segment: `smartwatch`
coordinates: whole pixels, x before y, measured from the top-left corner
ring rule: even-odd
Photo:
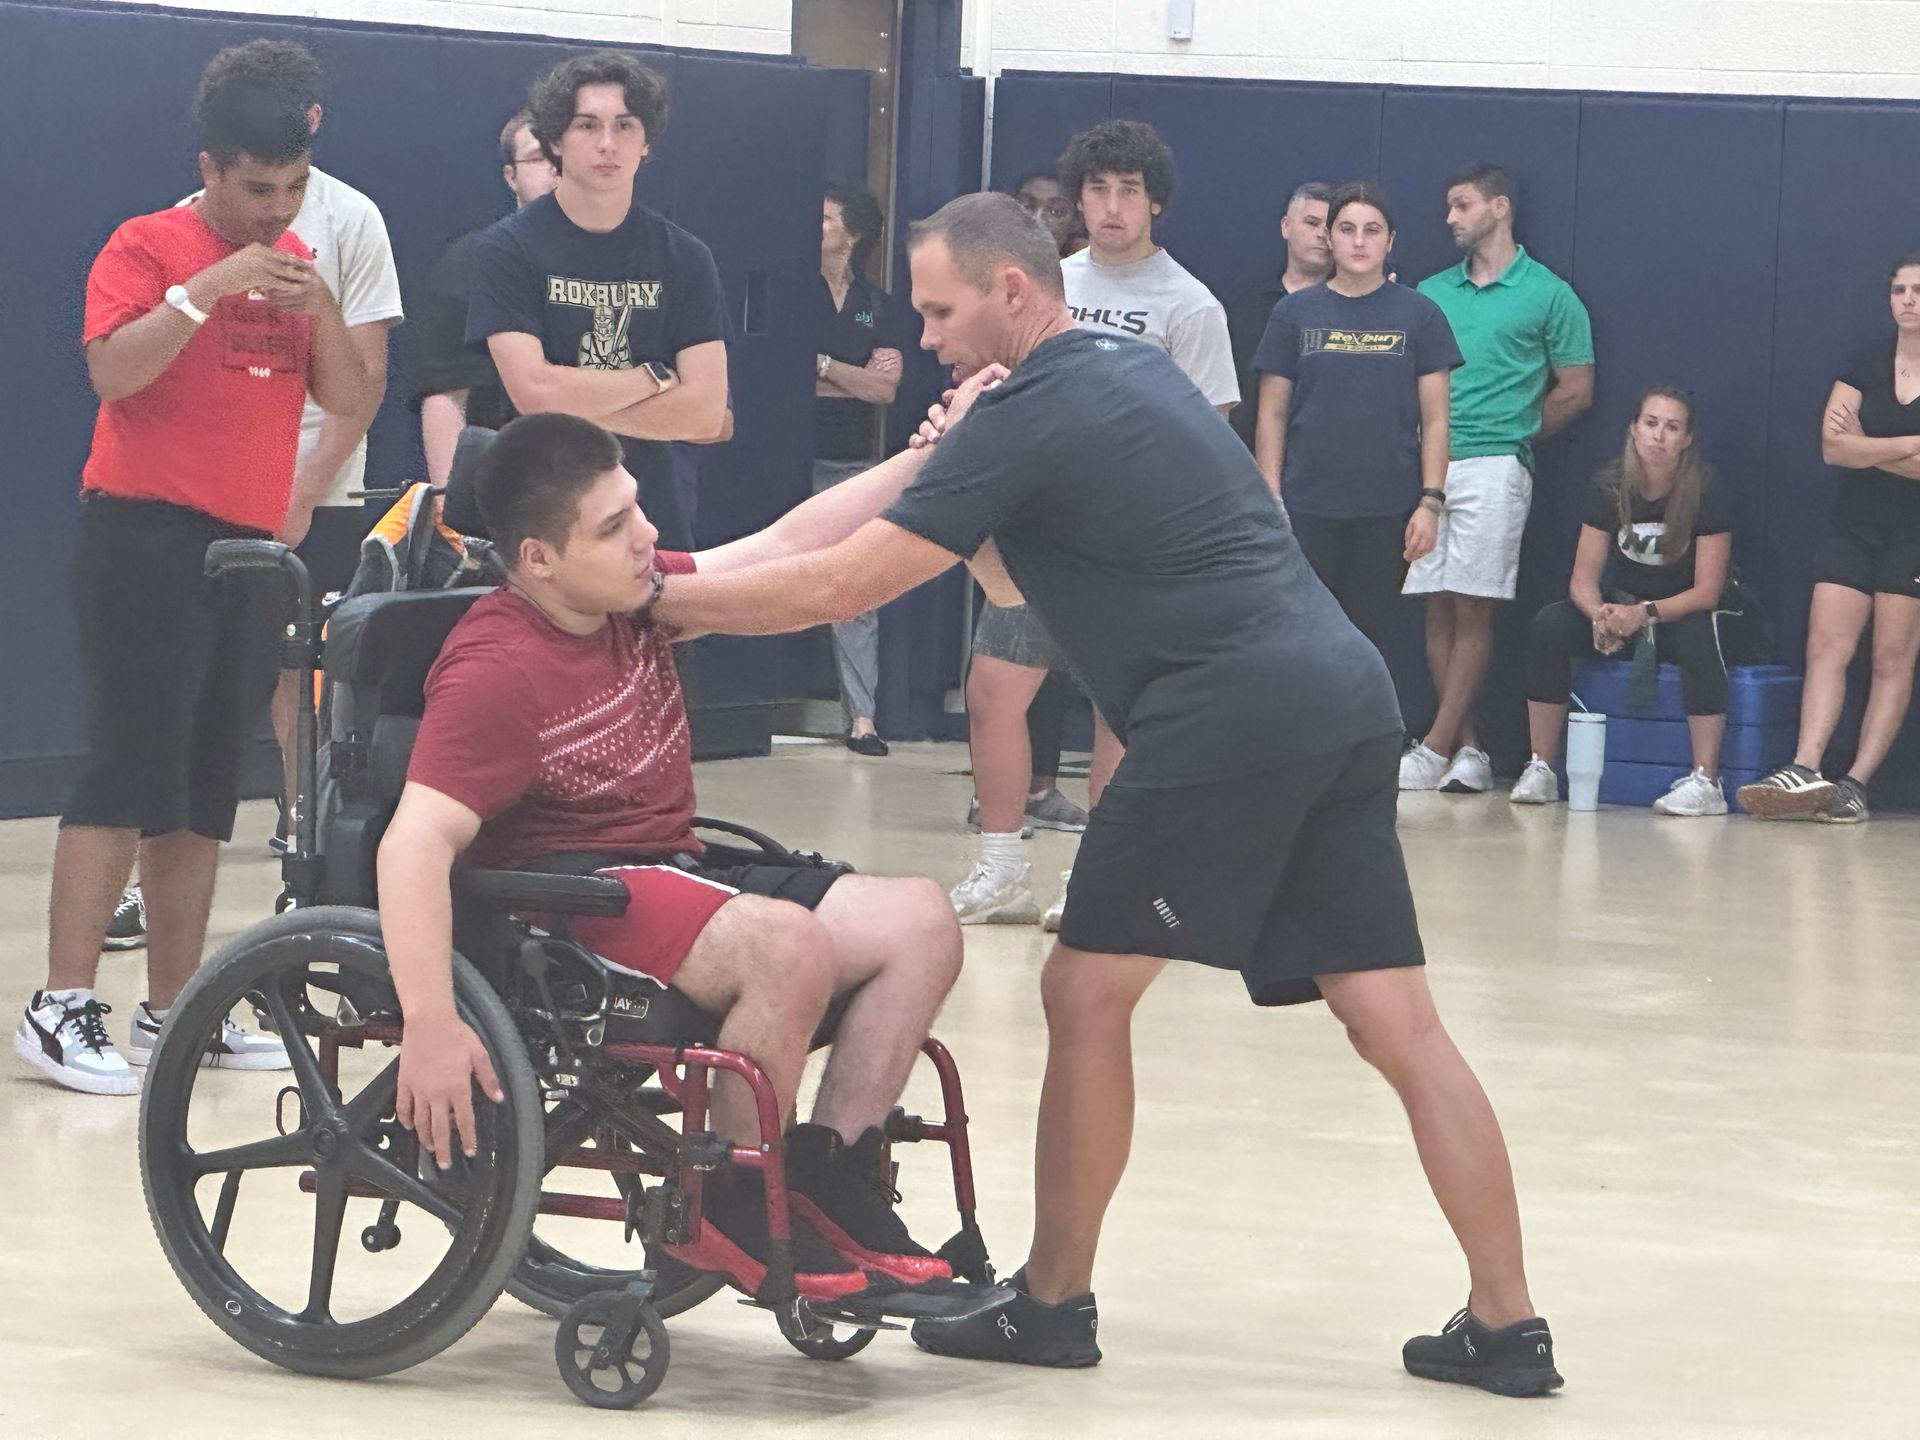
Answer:
[[[1660,616],[1656,602],[1649,600],[1643,603],[1643,610],[1649,621],[1655,623],[1660,622]]]
[[[671,368],[662,362],[656,361],[646,361],[639,366],[654,378],[658,386],[663,390],[674,384],[677,378]]]
[[[207,313],[199,309],[192,301],[184,285],[175,284],[168,288],[164,297],[166,303],[187,317],[197,326],[205,325],[209,317]]]

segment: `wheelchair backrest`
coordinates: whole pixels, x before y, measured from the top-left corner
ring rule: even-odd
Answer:
[[[343,602],[329,620],[323,660],[328,684],[327,739],[319,761],[318,848],[323,861],[320,902],[375,907],[374,868],[379,843],[399,799],[423,711],[425,681],[449,634],[485,589],[366,594]]]

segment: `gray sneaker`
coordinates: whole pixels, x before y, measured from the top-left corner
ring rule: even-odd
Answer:
[[[1088,812],[1071,802],[1054,786],[1038,797],[1029,797],[1026,804],[1025,817],[1028,824],[1027,834],[1031,835],[1033,827],[1072,833],[1084,832],[1088,823]]]
[[[980,806],[976,795],[970,802],[964,827],[968,833],[980,834]],[[1034,834],[1034,825],[1030,813],[1023,823],[1021,833],[1023,839],[1031,839]]]
[[[1835,824],[1854,824],[1866,821],[1870,816],[1865,784],[1848,775],[1837,783],[1834,797],[1830,804],[1815,817],[1820,823]]]
[[[1040,919],[1040,910],[1031,888],[1029,863],[1023,861],[1016,869],[1009,871],[992,868],[983,861],[977,861],[968,876],[950,892],[950,899],[961,925],[998,924],[1031,925]]]

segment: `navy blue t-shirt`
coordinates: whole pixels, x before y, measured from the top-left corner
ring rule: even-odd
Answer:
[[[673,365],[680,350],[729,337],[724,298],[713,256],[703,242],[636,201],[619,227],[603,233],[584,230],[569,219],[553,197],[547,195],[485,230],[475,250],[466,334],[469,345],[483,346],[496,333],[527,333],[538,337],[550,364],[614,370],[631,369],[650,360]],[[691,537],[675,493],[666,442],[623,438],[627,467],[641,485],[641,504],[661,534],[662,548],[691,548]]]
[[[994,538],[1011,576],[1129,750],[1115,783],[1153,787],[1211,784],[1300,759],[1341,754],[1354,745],[1402,729],[1397,699],[1385,664],[1314,575],[1244,444],[1163,349],[1136,341],[1080,329],[1045,340],[952,430],[884,518],[964,558]]]
[[[1337,518],[1406,517],[1416,505],[1421,484],[1418,378],[1464,363],[1447,319],[1435,301],[1390,281],[1361,298],[1344,296],[1322,284],[1292,293],[1275,306],[1254,360],[1255,370],[1292,380],[1281,482],[1283,502],[1291,513]]]

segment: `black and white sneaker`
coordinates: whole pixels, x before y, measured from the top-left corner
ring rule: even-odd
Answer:
[[[1496,1330],[1488,1328],[1465,1308],[1457,1312],[1438,1335],[1417,1336],[1402,1347],[1405,1370],[1416,1377],[1475,1386],[1491,1393],[1515,1398],[1543,1395],[1565,1384],[1554,1364],[1552,1338],[1546,1322],[1536,1316]]]
[[[247,1070],[286,1070],[292,1068],[284,1043],[277,1035],[252,1033],[229,1016],[223,1020],[220,1032],[208,1045],[200,1063],[202,1067]],[[137,1066],[148,1066],[165,1022],[165,1015],[156,1016],[146,1001],[142,1001],[136,1008],[129,1036],[127,1059]]]
[[[1848,775],[1835,786],[1835,794],[1826,808],[1817,813],[1816,818],[1819,822],[1831,824],[1854,824],[1863,822],[1870,818],[1866,785],[1862,782]]]
[[[147,919],[142,891],[137,884],[125,889],[110,920],[103,943],[103,951],[124,951],[143,947],[147,942]]]
[[[97,1001],[88,989],[50,992],[36,991],[26,1007],[21,1024],[13,1038],[15,1053],[27,1064],[63,1086],[86,1093],[105,1095],[133,1095],[139,1092],[139,1078],[109,1040],[103,1018],[112,1008]]]
[[[1025,1267],[1005,1283],[1016,1293],[1006,1305],[963,1320],[948,1322],[917,1320],[911,1330],[912,1339],[921,1349],[935,1355],[1055,1368],[1087,1368],[1098,1364],[1103,1356],[1097,1344],[1097,1307],[1092,1291],[1050,1305],[1033,1299],[1026,1291]]]
[[[1742,809],[1762,819],[1810,819],[1828,807],[1834,800],[1838,787],[1809,768],[1793,762],[1779,767],[1754,783],[1740,787],[1736,797]]]

